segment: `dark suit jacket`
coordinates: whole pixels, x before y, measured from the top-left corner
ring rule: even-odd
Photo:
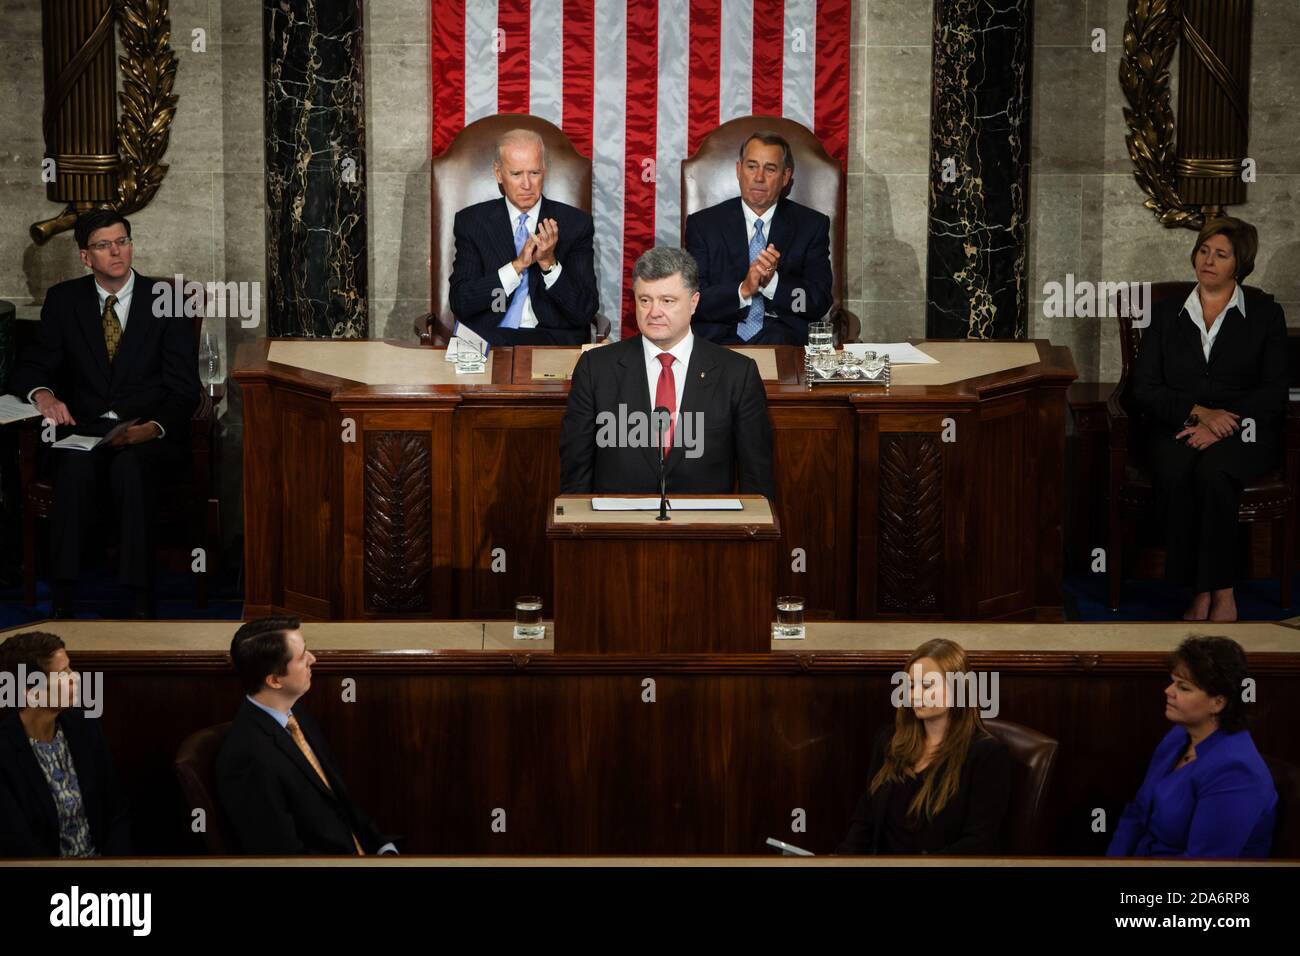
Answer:
[[[751,359],[696,336],[686,374],[681,410],[684,414],[703,413],[699,458],[687,458],[682,442],[675,439],[666,466],[668,492],[682,494],[734,494],[738,472],[740,493],[775,497],[772,463],[772,435],[764,388],[756,365]],[[574,371],[561,434],[561,493],[654,494],[659,491],[659,453],[652,438],[643,448],[597,447],[598,413],[609,412],[617,416],[620,405],[648,416],[652,413],[646,364],[640,335],[584,352]]]
[[[991,736],[977,736],[972,743],[962,767],[958,791],[921,833],[920,843],[934,848],[922,852],[946,855],[978,854],[997,854],[1001,849],[1002,833],[1010,798],[1011,780],[1010,756],[1005,746]],[[885,852],[882,835],[893,784],[885,783],[873,796],[868,785],[883,765],[885,749],[893,731],[892,724],[876,734],[867,780],[868,786],[860,799],[847,836],[837,852],[841,854],[873,854]]]
[[[1133,398],[1149,426],[1172,435],[1180,431],[1194,404],[1228,410],[1256,420],[1256,442],[1280,445],[1288,397],[1287,330],[1283,309],[1268,297],[1249,290],[1246,294],[1246,316],[1232,306],[1223,318],[1207,364],[1195,324],[1179,301],[1165,301],[1153,311],[1150,326],[1144,329],[1134,368]]]
[[[1197,759],[1177,770],[1173,769],[1188,744],[1188,734],[1182,726],[1174,726],[1157,747],[1135,800],[1125,807],[1107,851],[1108,856],[1163,856],[1268,858],[1271,848],[1278,798],[1270,772],[1246,730],[1228,734],[1219,729],[1196,746]]]
[[[833,303],[828,216],[784,198],[776,206],[767,242],[780,252],[777,289],[772,301],[763,299],[768,316],[763,324],[779,332],[785,344],[806,344],[808,323],[825,318]],[[697,334],[714,341],[729,339],[749,310],[739,305],[738,287],[750,267],[749,246],[740,197],[733,198],[688,216],[685,233],[686,248],[696,260],[700,269],[701,298],[692,325]],[[796,290],[802,290],[802,311],[795,311]]]
[[[60,851],[58,816],[51,792],[16,711],[0,718],[0,857],[59,857]],[[68,745],[76,771],[90,832],[96,851],[103,856],[124,856],[132,853],[127,799],[117,777],[98,719],[87,719],[81,711],[64,711],[57,719]]]
[[[562,266],[561,275],[548,290],[539,265],[529,267],[529,296],[539,325],[534,329],[502,330],[498,328],[506,312],[493,310],[495,294],[501,287],[497,271],[515,258],[514,225],[510,221],[505,198],[479,203],[460,210],[454,220],[455,258],[449,284],[449,305],[459,320],[492,344],[571,345],[588,341],[598,305],[594,263],[592,218],[581,210],[542,196],[539,220],[555,218],[560,232],[554,256]]]
[[[216,759],[217,797],[245,854],[280,855],[318,854],[356,855],[351,834],[355,834],[366,854],[373,854],[389,839],[381,835],[374,822],[350,800],[335,759],[316,723],[299,704],[292,711],[331,784],[327,789],[289,734],[271,716],[244,699]]]
[[[156,420],[165,430],[165,440],[188,448],[190,419],[200,400],[196,345],[191,317],[158,317],[153,314],[153,285],[157,280],[136,273],[129,314],[114,362],[109,363],[93,275],[56,284],[46,294],[36,341],[27,349],[11,377],[10,390],[24,397],[32,388],[49,387],[66,405],[79,426],[88,424],[112,409],[121,419]]]

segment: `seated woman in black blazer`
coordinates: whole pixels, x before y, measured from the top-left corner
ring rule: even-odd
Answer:
[[[1010,797],[1011,767],[1009,751],[983,728],[977,700],[967,700],[958,708],[950,695],[952,688],[945,675],[963,675],[970,671],[964,650],[952,641],[937,639],[922,644],[910,657],[905,667],[911,694],[899,694],[893,727],[880,730],[874,741],[866,789],[859,802],[848,833],[838,852],[842,854],[995,854],[1001,851],[1000,839]]]
[[[119,856],[131,853],[126,799],[114,773],[110,754],[97,719],[87,718],[81,711],[63,708],[69,697],[56,691],[42,701],[34,688],[27,695],[25,706],[0,716],[0,857],[66,857]],[[12,636],[0,644],[0,673],[17,675],[22,664],[26,674],[69,674],[72,669],[62,640],[52,633],[29,632]]]
[[[1234,621],[1237,615],[1232,585],[1237,574],[1235,539],[1240,495],[1243,485],[1277,465],[1281,457],[1287,399],[1287,327],[1282,309],[1268,297],[1240,286],[1253,269],[1258,246],[1256,228],[1240,219],[1225,218],[1208,222],[1200,232],[1191,257],[1198,283],[1185,302],[1163,302],[1152,314],[1135,361],[1133,397],[1146,423],[1145,449],[1157,496],[1165,511],[1167,579],[1191,587],[1195,595],[1183,616],[1187,620]]]

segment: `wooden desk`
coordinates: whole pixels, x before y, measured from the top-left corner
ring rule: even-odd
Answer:
[[[1050,853],[1100,857],[1110,836],[1092,831],[1093,810],[1103,808],[1112,824],[1137,790],[1153,750],[1170,725],[1162,716],[1167,654],[1190,629],[1181,622],[1119,624],[811,623],[805,642],[783,642],[766,654],[625,656],[557,655],[543,642],[512,642],[509,622],[307,623],[303,633],[317,660],[304,706],[321,724],[356,799],[386,829],[408,835],[402,851],[414,854],[765,854],[764,840],[772,835],[825,854],[841,841],[866,780],[873,734],[892,720],[892,678],[912,648],[931,636],[946,636],[968,648],[974,669],[999,671],[1000,717],[1033,727],[1061,742],[1046,811]],[[242,695],[226,656],[234,625],[228,622],[135,622],[49,621],[39,626],[65,638],[74,670],[103,672],[104,729],[132,801],[138,852],[145,854],[201,854],[171,766],[178,744],[193,731],[230,720]],[[1259,690],[1252,736],[1261,752],[1300,764],[1292,701],[1300,694],[1300,629],[1279,624],[1239,623],[1214,627],[1245,646]],[[791,834],[794,809],[806,811],[807,832]],[[492,832],[495,808],[506,810],[507,832]],[[344,702],[340,681],[355,680],[355,703]],[[654,702],[645,700],[646,679],[654,681]]]
[[[544,531],[548,509],[559,488],[559,435],[568,382],[533,379],[533,363],[546,349],[497,349],[489,382],[409,386],[369,384],[267,360],[274,339],[240,344],[233,375],[244,391],[245,614],[250,617],[280,609],[319,619],[475,618],[510,617],[518,594],[553,594],[551,557]],[[902,385],[910,373],[924,381],[961,367],[956,361],[899,372],[891,389],[851,386],[810,389],[803,384],[801,349],[774,348],[774,377],[765,384],[773,426],[778,522],[777,591],[804,596],[810,619],[1060,619],[1066,388],[1076,375],[1067,349],[1038,340],[1013,344],[1037,361],[942,384]],[[991,343],[938,343],[949,351],[970,344],[982,358],[970,367],[988,369]],[[376,343],[312,342],[312,346],[342,351]],[[441,361],[440,351],[414,348],[431,363]],[[367,355],[365,377],[376,367]]]

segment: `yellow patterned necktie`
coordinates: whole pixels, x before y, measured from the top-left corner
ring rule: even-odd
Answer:
[[[316,772],[328,791],[333,792],[320,764],[306,739],[296,718],[291,713],[288,717],[287,728],[294,742]],[[352,835],[358,856],[364,856],[365,854],[356,835]]]
[[[114,361],[122,335],[122,329],[114,308],[118,300],[115,295],[109,295],[106,300],[102,317],[103,328],[107,352],[110,363]]]

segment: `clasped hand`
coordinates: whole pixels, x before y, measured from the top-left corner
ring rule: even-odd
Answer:
[[[770,244],[755,259],[750,265],[740,290],[744,298],[752,298],[755,292],[768,284],[778,269],[780,254],[776,247]]]
[[[1198,450],[1204,450],[1219,440],[1230,436],[1240,428],[1240,415],[1223,409],[1208,409],[1195,405],[1192,410],[1199,420],[1197,425],[1184,427],[1174,438],[1179,439],[1186,438],[1189,446]]]
[[[540,220],[537,232],[529,236],[518,256],[512,263],[517,273],[521,274],[535,262],[545,270],[551,269],[555,264],[554,252],[558,241],[558,222],[554,219]]]

